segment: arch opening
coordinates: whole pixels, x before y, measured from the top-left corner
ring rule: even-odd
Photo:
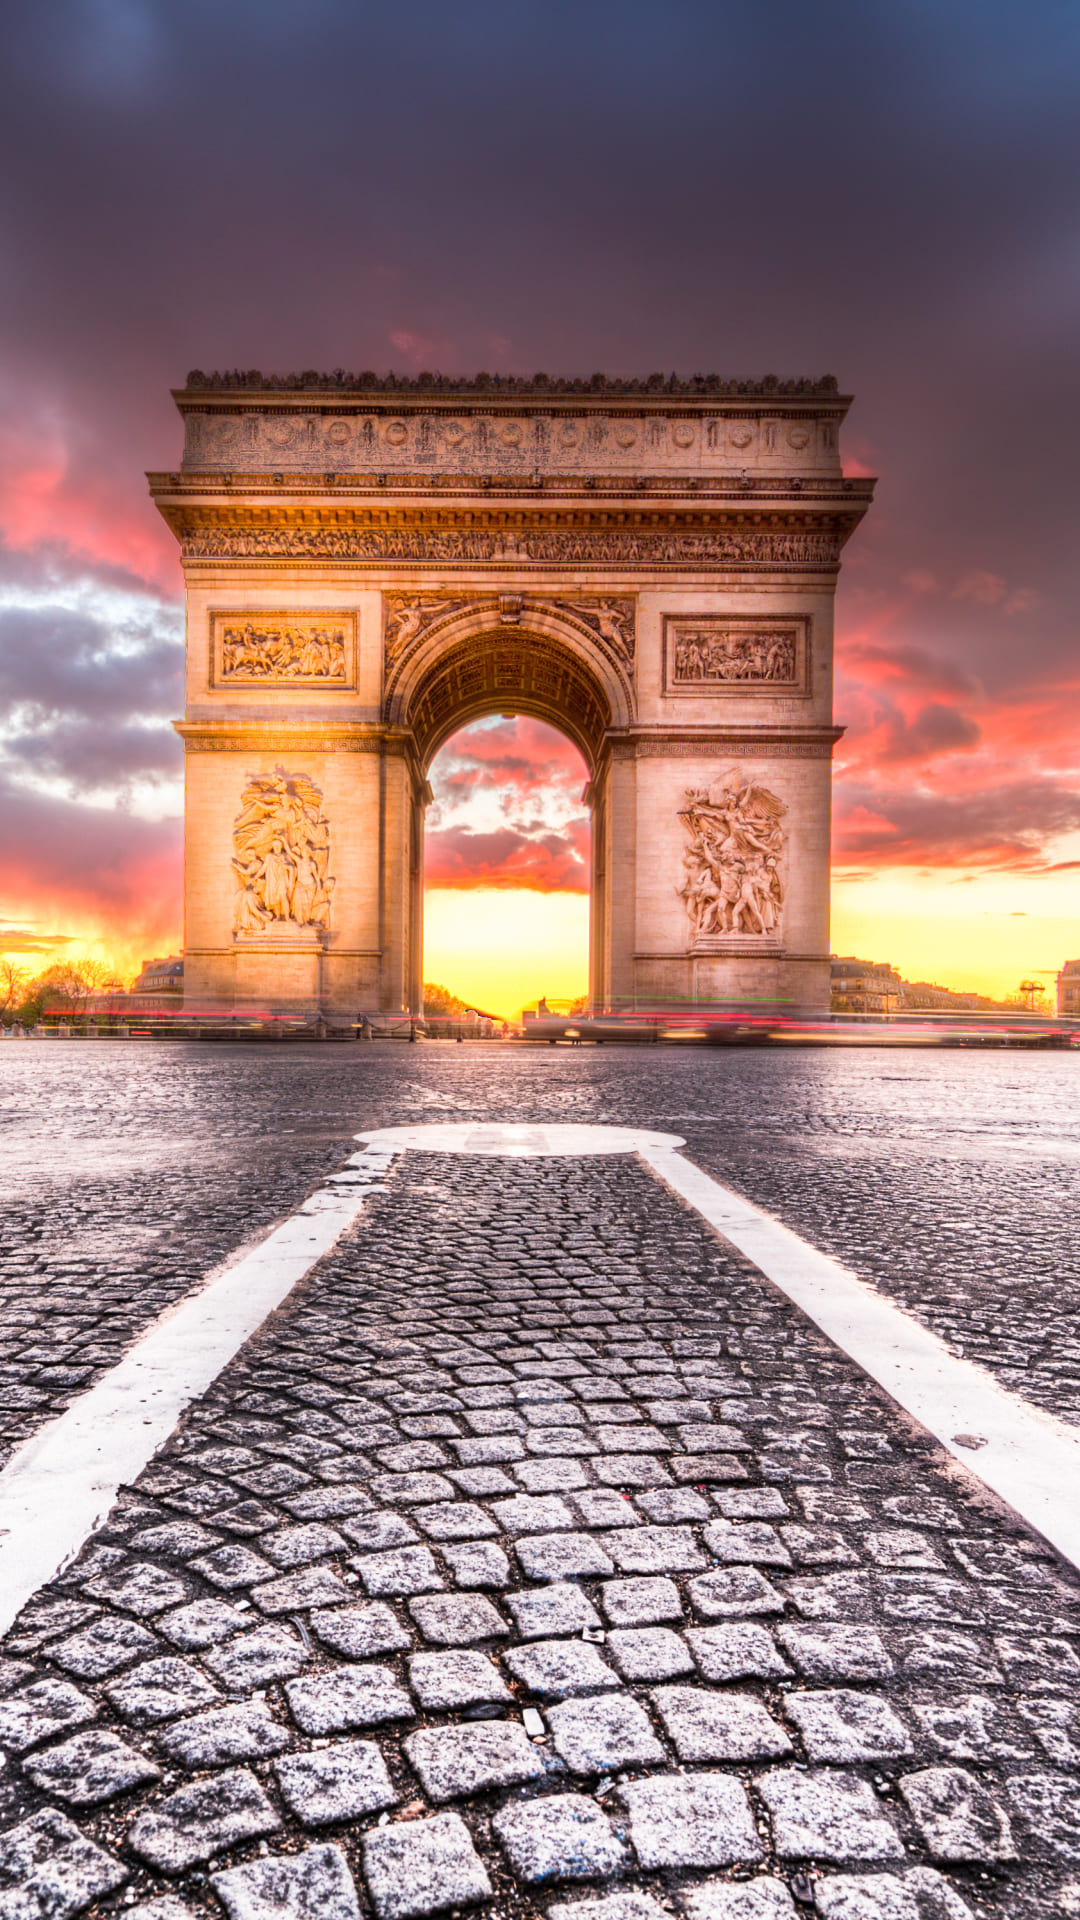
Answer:
[[[573,740],[583,755],[590,775],[595,775],[607,732],[613,722],[611,699],[600,676],[589,661],[554,634],[513,627],[473,631],[444,645],[422,670],[401,702],[403,720],[412,732],[424,773],[442,744],[467,722],[504,711],[527,715],[554,726]]]
[[[504,709],[472,718],[445,737],[429,763],[429,806],[424,828],[422,980],[481,1010],[509,1019],[541,999],[561,1011],[587,996],[589,977],[592,823],[585,795],[590,766],[570,731],[508,703]]]

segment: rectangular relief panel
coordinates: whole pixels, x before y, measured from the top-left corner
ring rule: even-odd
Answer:
[[[684,614],[663,616],[664,696],[741,695],[763,697],[799,695],[811,696],[811,666],[810,617],[805,615],[773,615]]]
[[[210,615],[210,650],[209,679],[212,687],[304,688],[352,691],[356,689],[357,641],[355,612],[238,611],[234,612],[213,610]]]

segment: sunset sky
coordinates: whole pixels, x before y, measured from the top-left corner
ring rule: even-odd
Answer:
[[[1076,523],[1080,292],[1080,10],[1068,0],[648,0],[461,0],[453,9],[427,0],[55,0],[5,12],[0,230],[0,944],[36,970],[57,954],[91,951],[129,967],[180,942],[181,598],[175,545],[147,500],[143,470],[176,460],[180,427],[169,394],[192,366],[632,374],[833,374],[856,398],[844,440],[848,469],[881,475],[876,505],[846,551],[839,595],[833,945],[949,984],[998,993],[1080,951],[1080,674]],[[428,853],[428,976],[499,1010],[583,988],[589,829],[576,750],[536,722],[494,720],[449,743],[436,765]]]

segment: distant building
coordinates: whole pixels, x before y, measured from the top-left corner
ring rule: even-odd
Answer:
[[[1080,959],[1067,960],[1056,978],[1057,993],[1056,1010],[1059,1015],[1066,1016],[1080,1017]]]
[[[910,982],[902,978],[890,964],[863,960],[852,957],[833,957],[831,964],[831,1011],[854,1014],[935,1011],[971,1012],[992,1010],[1003,1004],[972,992],[959,992],[928,982]],[[1075,962],[1077,981],[1073,991],[1080,997],[1080,962]]]
[[[140,974],[130,989],[131,995],[171,993],[182,995],[184,980],[184,962],[182,956],[174,956],[145,960]]]
[[[833,958],[831,965],[831,1011],[843,1013],[888,1013],[896,1011],[901,1005],[902,980],[890,964],[861,960],[853,957]]]
[[[957,992],[933,983],[923,982],[912,983],[904,981],[901,986],[901,1009],[912,1011],[985,1011],[1000,1007],[1002,1003],[972,992]]]

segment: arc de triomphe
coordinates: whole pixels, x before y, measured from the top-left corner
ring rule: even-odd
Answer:
[[[592,816],[591,995],[596,1007],[625,1009],[737,999],[828,1006],[830,765],[832,750],[832,618],[840,551],[871,501],[872,482],[843,477],[837,437],[849,403],[832,381],[545,380],[193,374],[175,397],[187,431],[180,470],[150,475],[153,497],[181,544],[187,591],[185,952],[188,1004],[322,1012],[330,1021],[421,1007],[423,826],[429,762],[458,726],[487,713],[526,712],[562,728],[587,759]]]

